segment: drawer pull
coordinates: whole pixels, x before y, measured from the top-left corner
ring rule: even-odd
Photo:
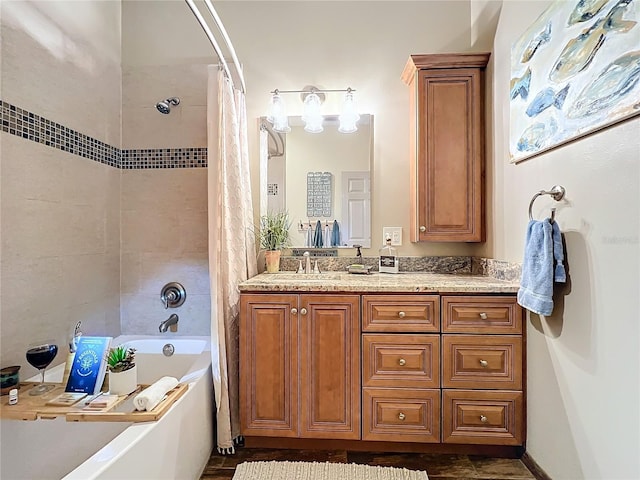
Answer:
[[[488,362],[486,360],[480,359],[479,362],[481,366],[481,367],[486,368],[488,366]]]
[[[400,412],[398,416],[399,420],[401,420],[401,421],[405,419],[406,418],[404,413]]]
[[[406,360],[404,358],[400,358],[398,362],[400,366],[404,366],[406,364]]]
[[[425,231],[426,233],[426,227],[424,226],[420,226],[419,228],[420,232],[424,233]]]
[[[302,308],[300,311],[301,315],[305,315],[307,314],[307,310],[306,308]]]
[[[399,318],[405,318],[406,314],[404,311],[400,311],[398,314]]]
[[[298,311],[296,308],[292,308],[291,310],[291,314],[294,315],[295,315],[299,312]]]
[[[483,423],[487,423],[487,419],[488,420],[486,416],[482,415],[480,415],[480,421]]]
[[[487,320],[488,317],[486,313],[485,312],[481,312],[479,315],[482,320]]]

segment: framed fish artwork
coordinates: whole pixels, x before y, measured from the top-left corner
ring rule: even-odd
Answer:
[[[516,163],[640,113],[640,0],[556,0],[549,7],[511,47],[510,114],[509,145],[511,163]]]

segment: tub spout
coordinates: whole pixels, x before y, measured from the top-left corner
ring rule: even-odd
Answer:
[[[159,327],[159,331],[162,333],[166,332],[168,328],[169,330],[170,328],[171,332],[177,332],[177,326],[179,319],[178,315],[176,314],[172,314],[168,319],[160,323]]]

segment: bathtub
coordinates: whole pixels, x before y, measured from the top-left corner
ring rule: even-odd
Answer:
[[[189,389],[162,418],[155,422],[138,423],[122,422],[68,422],[63,418],[48,420],[27,421],[1,420],[1,451],[0,476],[3,480],[24,479],[88,480],[93,479],[116,479],[121,480],[198,479],[207,463],[213,447],[213,414],[214,408],[209,337],[133,336],[115,337],[113,344],[126,344],[136,349],[136,363],[138,367],[138,383],[149,384],[165,375],[173,376],[189,384]],[[47,372],[47,381],[61,381],[64,368],[63,363]],[[163,355],[162,347],[168,343],[174,344],[175,352],[170,358]]]

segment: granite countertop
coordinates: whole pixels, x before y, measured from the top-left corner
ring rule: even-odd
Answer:
[[[346,272],[331,271],[318,274],[300,274],[292,272],[263,273],[239,284],[240,292],[328,292],[403,293],[428,292],[435,293],[517,293],[519,286],[519,282],[500,280],[486,275],[424,273],[409,272],[396,274],[374,273],[368,275],[350,274]]]

